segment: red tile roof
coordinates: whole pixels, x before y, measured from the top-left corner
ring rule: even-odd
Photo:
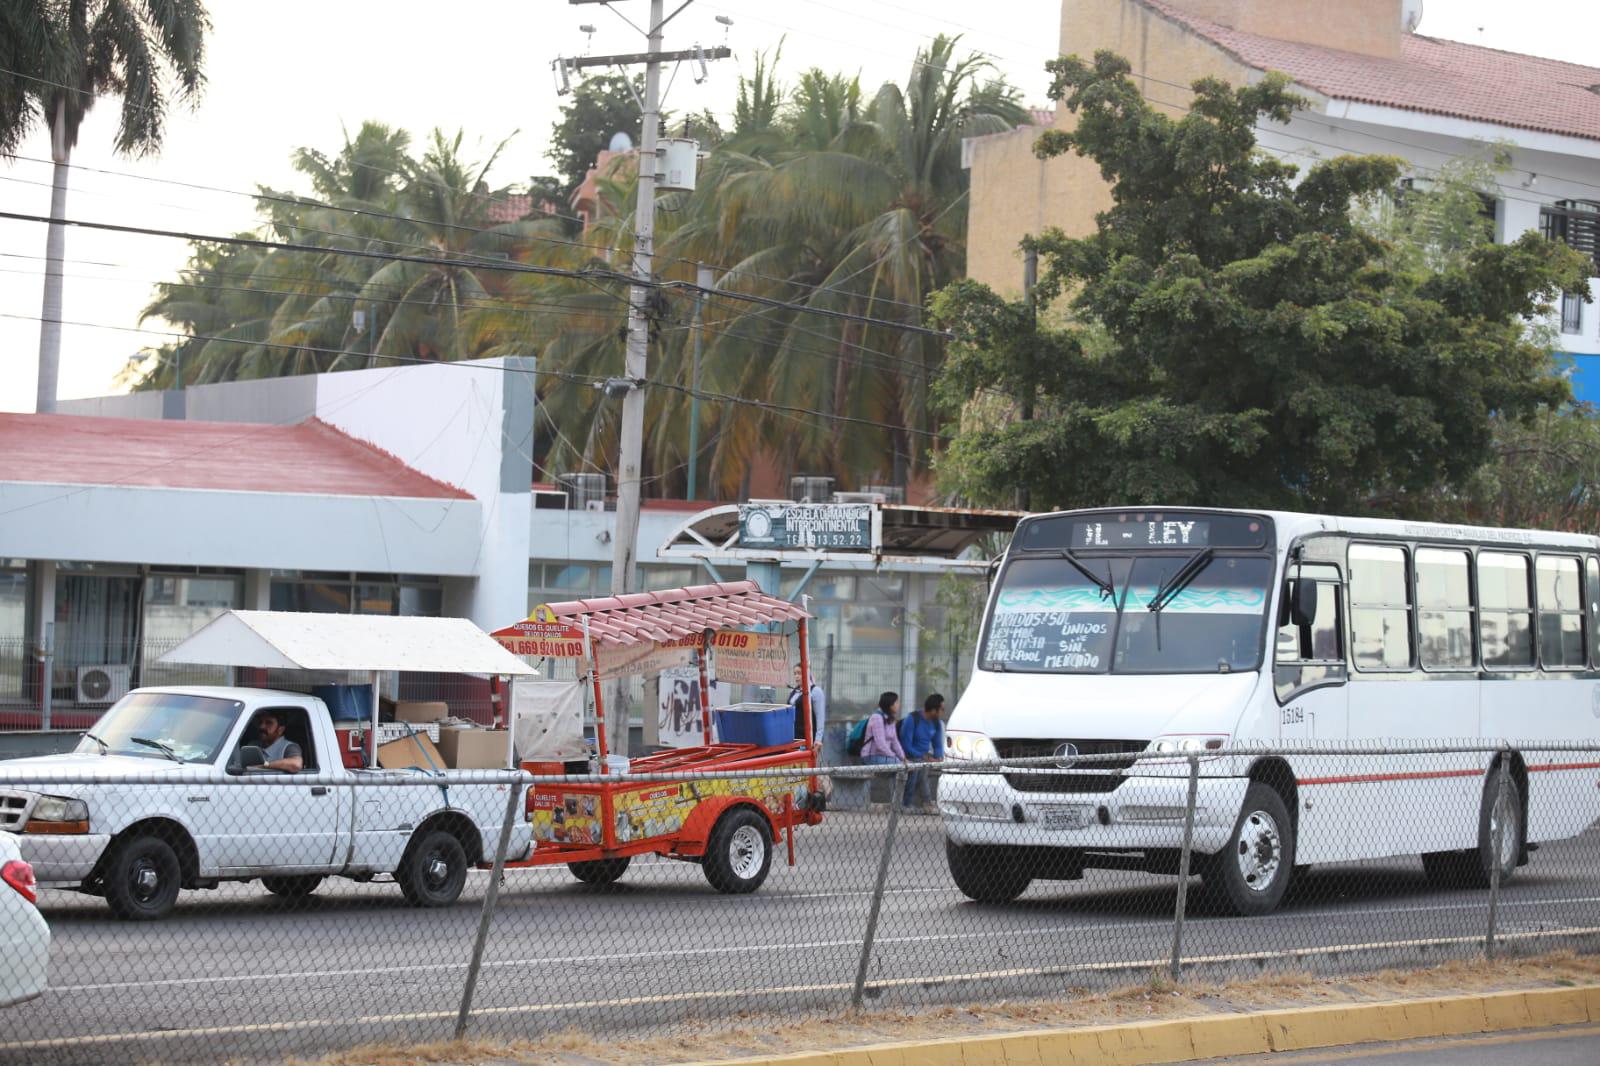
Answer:
[[[150,420],[50,414],[0,414],[0,481],[411,498],[470,499],[470,495],[418,472],[391,455],[317,420],[289,425]]]
[[[1400,58],[1376,57],[1240,32],[1189,14],[1161,0],[1140,0],[1146,7],[1211,41],[1251,68],[1284,72],[1301,85],[1339,99],[1461,118],[1509,127],[1600,140],[1600,68],[1586,66],[1412,34],[1402,35]]]
[[[496,196],[487,203],[485,209],[485,221],[491,224],[501,224],[520,221],[532,212],[533,199],[531,195],[509,193]]]

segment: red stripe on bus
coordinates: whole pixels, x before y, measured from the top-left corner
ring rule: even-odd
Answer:
[[[1480,776],[1486,771],[1475,769],[1465,770],[1341,776],[1303,779],[1298,783],[1302,785],[1315,785],[1345,783],[1367,783],[1409,780],[1422,780]],[[1553,763],[1534,765],[1527,768],[1529,772],[1540,772],[1570,770],[1600,769],[1600,762],[1559,764]]]

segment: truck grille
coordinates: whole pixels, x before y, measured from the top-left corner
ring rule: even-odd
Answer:
[[[0,792],[0,831],[21,832],[26,820],[29,803],[29,796],[12,792]]]
[[[1008,782],[1016,791],[1041,793],[1108,793],[1116,790],[1124,780],[1121,772],[1132,767],[1136,761],[1135,756],[1147,748],[1148,741],[1136,740],[1063,738],[1059,739],[997,738],[993,742],[1001,759],[1044,758],[1054,755],[1061,745],[1068,743],[1075,745],[1080,756],[1127,755],[1127,759],[1108,759],[1076,768],[1070,773],[1052,767],[1010,769],[1004,774]]]

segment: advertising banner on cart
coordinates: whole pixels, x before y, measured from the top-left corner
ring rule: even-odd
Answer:
[[[494,632],[490,635],[514,655],[541,658],[581,659],[585,656],[583,634],[581,629],[555,616],[547,605],[539,605],[528,618]]]
[[[789,660],[788,640],[783,634],[757,633],[729,630],[718,630],[712,641],[714,672],[717,681],[729,683],[784,686],[792,682],[792,668]]]
[[[646,642],[635,645],[618,647],[602,646],[596,648],[600,674],[604,678],[657,674],[664,670],[682,666],[692,661],[694,653],[700,642],[698,634],[676,640],[665,642]]]
[[[657,699],[658,743],[663,746],[675,748],[697,747],[705,743],[703,732],[703,715],[700,703],[698,666],[686,666],[665,670],[660,673]],[[709,702],[713,709],[727,706],[730,701],[730,686],[712,681]]]

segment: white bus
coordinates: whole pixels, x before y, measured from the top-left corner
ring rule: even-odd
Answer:
[[[1600,540],[1594,536],[1288,513],[1142,508],[1039,514],[1020,523],[990,591],[973,677],[947,725],[952,760],[1054,759],[1042,773],[1011,766],[944,774],[938,792],[951,874],[962,892],[979,901],[1014,900],[1035,879],[1077,879],[1086,865],[1176,873],[1185,820],[1190,753],[1200,757],[1192,862],[1210,892],[1237,913],[1262,914],[1277,907],[1295,871],[1313,864],[1419,854],[1433,880],[1487,884],[1496,822],[1502,823],[1501,876],[1509,876],[1538,842],[1574,836],[1600,815],[1594,754],[1511,753],[1507,797],[1495,805],[1499,756],[1492,751],[1423,755],[1337,754],[1204,756],[1235,746],[1410,746],[1518,739],[1593,741],[1600,725]],[[1086,755],[1126,755],[1110,764],[1073,763]]]

